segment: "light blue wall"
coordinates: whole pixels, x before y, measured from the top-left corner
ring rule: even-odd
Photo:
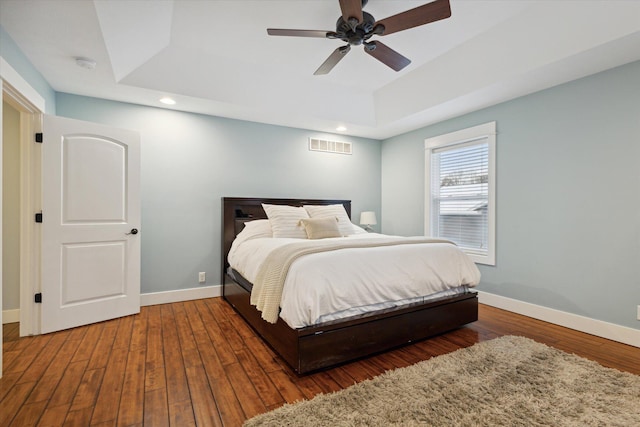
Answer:
[[[0,56],[6,60],[16,72],[32,86],[45,100],[45,112],[49,114],[55,114],[55,93],[49,84],[23,53],[6,31],[0,25]]]
[[[311,131],[174,111],[60,93],[56,96],[58,115],[135,130],[141,133],[142,269],[142,293],[197,287],[197,272],[207,271],[207,284],[220,285],[221,217],[221,200],[222,196],[351,199],[354,219],[364,210],[380,211],[381,141],[337,135],[328,135]],[[353,156],[308,151],[308,137],[328,138],[353,142]]]
[[[424,198],[424,139],[494,120],[497,124],[497,262],[496,267],[480,266],[483,279],[478,289],[503,296],[633,328],[640,329],[640,323],[636,318],[636,308],[640,301],[640,62],[636,62],[382,141],[382,232],[408,235],[423,234]]]

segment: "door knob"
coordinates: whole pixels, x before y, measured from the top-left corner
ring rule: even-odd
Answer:
[[[132,229],[131,230],[131,231],[127,233],[124,234],[128,235],[132,234],[134,235],[138,233],[138,229],[134,228]]]

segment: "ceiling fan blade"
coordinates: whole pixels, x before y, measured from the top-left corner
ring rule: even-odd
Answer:
[[[342,13],[342,17],[345,22],[349,22],[349,18],[355,18],[359,23],[363,22],[362,0],[339,0],[340,6]]]
[[[436,0],[432,2],[406,11],[381,20],[375,23],[375,26],[381,25],[385,27],[381,35],[385,35],[426,24],[447,18],[451,16],[451,12],[449,0]]]
[[[324,75],[329,73],[335,66],[339,61],[343,59],[350,50],[350,45],[346,45],[338,48],[332,53],[314,73],[314,75]]]
[[[365,44],[365,52],[377,59],[394,70],[400,71],[412,62],[410,60],[384,44],[378,41],[373,41]],[[371,46],[375,46],[375,48],[371,48]]]
[[[310,30],[288,29],[278,29],[268,28],[267,31],[268,34],[274,36],[286,36],[305,37],[326,38],[328,33],[332,33],[331,31],[317,30]]]

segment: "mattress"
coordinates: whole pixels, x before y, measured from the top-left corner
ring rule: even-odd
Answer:
[[[377,310],[464,292],[480,282],[480,273],[475,265],[464,252],[452,243],[417,243],[390,246],[355,248],[347,248],[304,255],[295,260],[290,266],[285,278],[280,305],[280,316],[291,328],[299,328]],[[268,262],[269,254],[280,246],[295,244],[302,239],[263,237],[246,239],[239,235],[230,250],[228,260],[231,267],[252,283],[256,279],[263,263]],[[386,236],[375,233],[362,233],[334,239],[344,240],[369,239],[371,243]],[[333,239],[321,239],[325,242]]]

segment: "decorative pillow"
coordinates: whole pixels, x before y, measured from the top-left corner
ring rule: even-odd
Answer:
[[[304,207],[311,218],[337,218],[338,223],[338,227],[342,236],[347,236],[355,233],[351,222],[342,204],[336,204],[334,205],[305,205]]]
[[[297,238],[306,239],[307,235],[304,228],[300,223],[300,220],[309,218],[306,210],[302,207],[296,207],[284,205],[279,205],[261,204],[269,220],[274,237],[279,238]]]
[[[310,218],[308,219],[301,219],[300,221],[304,228],[309,239],[319,239],[337,237],[343,237],[338,227],[338,222],[336,218]]]

